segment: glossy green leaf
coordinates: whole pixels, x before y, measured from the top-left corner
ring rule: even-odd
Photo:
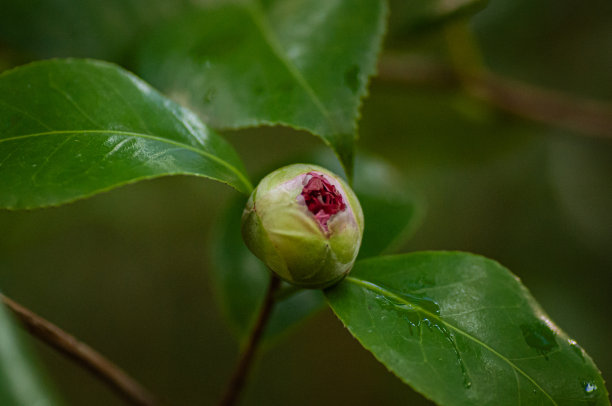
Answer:
[[[235,199],[227,208],[217,225],[212,239],[213,275],[214,286],[218,300],[226,317],[240,339],[245,338],[250,331],[266,292],[270,279],[270,273],[262,262],[251,253],[242,240],[240,228],[242,211],[247,199]],[[270,339],[276,337],[280,334],[323,307],[324,303],[323,294],[318,290],[301,290],[286,298],[279,297],[265,331],[264,339]],[[287,289],[290,285],[283,283],[282,288]]]
[[[138,180],[176,174],[186,174],[206,177],[226,183],[243,192],[249,192],[251,188],[240,159],[230,145],[200,122],[194,114],[165,98],[135,76],[114,65],[96,61],[68,59],[39,62],[0,74],[0,207],[12,209],[34,208],[64,203]]]
[[[250,0],[202,10],[177,21],[161,30],[144,48],[139,59],[139,73],[175,99],[185,103],[199,112],[213,127],[234,128],[281,124],[310,131],[318,136],[335,151],[347,171],[351,173],[356,127],[361,98],[365,95],[368,81],[374,70],[385,26],[386,4],[384,0]]]
[[[549,319],[527,290],[515,276],[496,262],[472,254],[453,252],[424,252],[405,255],[375,258],[358,262],[350,276],[325,293],[335,313],[357,339],[397,376],[430,399],[442,405],[610,405],[602,377],[590,357]]]
[[[49,389],[41,375],[34,361],[27,351],[24,345],[24,336],[5,307],[0,301],[0,405],[30,405],[51,406],[61,404],[53,391]]]

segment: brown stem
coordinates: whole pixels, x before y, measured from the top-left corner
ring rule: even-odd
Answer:
[[[410,85],[425,85],[443,88],[457,88],[463,86],[470,95],[502,110],[524,118],[575,131],[582,134],[597,137],[612,138],[612,105],[602,102],[578,97],[512,80],[485,70],[478,72],[460,75],[448,67],[423,59],[408,57],[384,56],[379,66],[379,76],[381,80]]]
[[[236,404],[246,381],[254,356],[275,302],[274,295],[280,284],[280,280],[272,275],[264,301],[260,309],[258,317],[254,325],[248,340],[245,345],[241,353],[240,358],[222,398],[218,405],[221,406],[232,406]]]
[[[150,406],[159,404],[149,392],[122,370],[89,346],[79,341],[74,337],[6,296],[0,294],[0,301],[11,310],[22,324],[32,335],[61,353],[93,374],[131,404],[142,406]]]
[[[556,91],[540,88],[496,75],[491,72],[480,77],[468,78],[467,85],[471,95],[487,102],[503,110],[525,118],[564,128],[588,135],[608,138],[612,138],[612,106],[603,103],[598,101],[580,98]]]

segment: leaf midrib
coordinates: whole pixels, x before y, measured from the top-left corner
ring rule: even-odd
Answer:
[[[110,130],[64,130],[62,131],[51,131],[14,136],[0,139],[0,143],[4,142],[22,140],[24,139],[50,135],[88,134],[99,135],[105,134],[129,136],[152,140],[186,149],[201,155],[218,163],[227,168],[237,176],[249,192],[253,189],[251,183],[242,174],[238,169],[224,160],[208,152],[183,143],[171,140],[153,135],[134,132]]]
[[[363,287],[369,290],[386,296],[391,299],[412,307],[443,324],[463,336],[484,348],[501,359],[526,378],[548,398],[552,403],[552,404],[557,406],[556,402],[547,391],[546,391],[532,378],[524,371],[516,365],[509,359],[479,339],[451,324],[442,319],[441,317],[415,304],[408,301],[402,297],[380,286],[368,281],[349,276],[343,280]]]
[[[263,13],[259,5],[250,3],[251,4],[245,5],[249,15],[257,27],[260,31],[265,43],[268,45],[274,54],[281,62],[294,79],[303,89],[316,107],[325,118],[331,127],[332,131],[337,132],[337,127],[332,119],[328,110],[310,84],[291,60],[286,56],[282,47],[277,39],[274,33],[267,24]]]

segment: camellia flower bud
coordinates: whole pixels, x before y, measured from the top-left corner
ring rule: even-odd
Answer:
[[[363,212],[355,194],[344,181],[324,168],[312,165],[294,164],[277,170],[266,176],[251,194],[242,216],[242,236],[248,248],[282,279],[298,286],[309,288],[324,288],[341,280],[352,268],[360,247],[364,226]]]

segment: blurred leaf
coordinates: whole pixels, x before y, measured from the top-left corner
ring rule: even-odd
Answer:
[[[612,173],[612,144],[578,137],[565,136],[567,137],[552,137],[549,141],[549,151],[547,162],[549,166],[548,174],[555,192],[557,202],[562,211],[563,217],[566,222],[572,225],[571,232],[575,234],[577,238],[592,249],[599,249],[602,253],[609,252],[612,239],[612,185],[609,180]]]
[[[374,70],[385,27],[386,3],[382,0],[274,0],[262,2],[253,0],[195,12],[162,30],[147,43],[139,58],[139,72],[174,98],[194,108],[214,127],[233,128],[281,124],[309,131],[317,135],[334,150],[348,173],[352,172],[353,151],[360,100],[365,94],[368,81]]]
[[[408,186],[398,171],[386,161],[373,155],[358,152],[355,159],[355,172],[353,184],[353,188],[359,199],[364,213],[365,227],[362,245],[359,254],[359,258],[363,258],[378,255],[398,248],[407,241],[420,223],[425,211],[423,202],[420,196]],[[313,156],[312,162],[325,167],[339,174],[341,169],[336,160],[326,151],[322,151]]]
[[[530,83],[585,97],[592,97],[603,100],[612,101],[612,80],[610,80],[610,69],[612,62],[612,34],[612,3],[608,0],[590,0],[587,7],[577,7],[574,0],[514,0],[512,1],[491,1],[487,8],[476,15],[472,22],[479,45],[486,59],[487,65],[495,72]]]
[[[226,183],[243,192],[248,192],[251,188],[239,158],[229,144],[202,124],[192,113],[163,97],[138,78],[116,66],[91,60],[55,60],[32,64],[3,73],[0,77],[0,207],[14,209],[32,208],[60,204],[139,180],[174,174],[187,174],[206,177]]]
[[[606,388],[597,368],[589,356],[550,320],[516,277],[496,262],[470,254],[454,252],[423,252],[405,255],[375,258],[358,262],[353,271],[343,282],[325,292],[334,311],[355,337],[398,377],[437,403],[443,405],[492,404],[541,404],[564,405],[574,404],[609,405]]]
[[[227,318],[241,340],[247,337],[258,313],[259,307],[262,303],[270,280],[270,273],[262,262],[251,253],[243,242],[241,234],[241,216],[247,199],[237,198],[228,205],[226,211],[219,220],[212,241],[212,257],[214,262],[212,267],[214,286],[218,300]],[[302,290],[281,301],[277,302],[266,328],[264,339],[270,339],[276,337],[305,318],[323,307],[324,303],[323,294],[318,290]],[[285,288],[291,285],[283,284]]]
[[[487,6],[488,0],[414,0],[410,1],[400,0],[391,0],[390,5],[391,12],[390,25],[391,34],[400,35],[405,35],[410,33],[415,30],[426,28],[445,22],[450,19],[464,16],[477,11]]]
[[[2,1],[2,13],[0,13],[0,39],[10,46],[35,58],[64,57],[89,57],[115,61],[128,57],[130,51],[146,31],[156,24],[187,8],[190,0],[81,0],[77,3],[72,0],[21,0],[19,1]]]
[[[34,362],[26,351],[22,342],[23,336],[6,308],[0,300],[0,405],[33,405],[48,406],[61,404],[54,394],[45,384]]]

